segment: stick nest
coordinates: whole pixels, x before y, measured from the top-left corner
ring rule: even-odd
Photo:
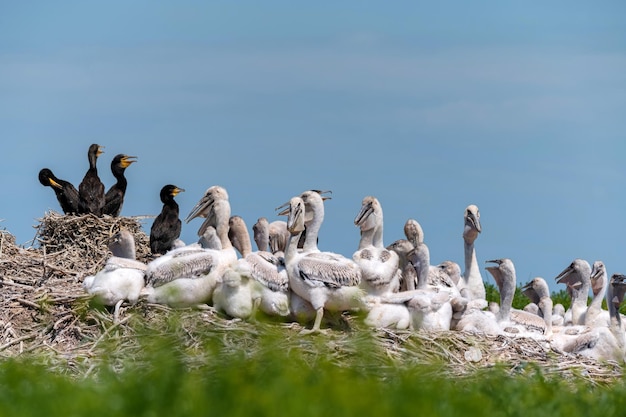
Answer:
[[[542,367],[543,372],[561,377],[583,377],[594,383],[606,383],[622,377],[622,364],[611,362],[599,363],[589,359],[554,352],[543,342],[530,339],[499,336],[495,337],[457,332],[427,333],[366,328],[357,315],[342,314],[330,325],[331,329],[326,335],[301,337],[298,333],[302,328],[299,324],[262,320],[252,323],[229,319],[216,311],[176,310],[140,301],[137,305],[121,307],[121,321],[114,323],[111,311],[93,305],[82,287],[83,278],[100,270],[110,255],[107,246],[108,240],[120,229],[128,229],[136,239],[137,258],[145,263],[150,261],[149,239],[143,230],[140,217],[96,217],[92,215],[69,216],[50,211],[39,221],[34,247],[24,248],[16,245],[14,235],[0,230],[0,357],[14,357],[30,354],[45,358],[50,367],[74,376],[86,376],[100,365],[106,356],[107,364],[119,358],[120,367],[125,359],[141,356],[140,331],[178,336],[188,356],[189,367],[207,362],[209,354],[203,347],[207,339],[217,340],[223,350],[239,351],[243,348],[250,352],[259,347],[263,334],[277,333],[284,352],[296,348],[307,351],[312,364],[322,355],[340,366],[358,366],[352,360],[360,338],[374,339],[381,369],[391,366],[420,363],[439,366],[437,372],[446,372],[453,376],[469,375],[485,367],[504,366],[512,374],[523,372],[529,365]]]

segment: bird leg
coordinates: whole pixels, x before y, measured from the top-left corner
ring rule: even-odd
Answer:
[[[315,320],[312,328],[310,329],[305,329],[300,332],[301,335],[313,334],[322,332],[320,328],[324,312],[324,309],[325,308],[321,307],[317,309],[316,314]]]
[[[115,304],[114,311],[114,324],[118,324],[119,322],[119,310],[124,300],[122,299]]]

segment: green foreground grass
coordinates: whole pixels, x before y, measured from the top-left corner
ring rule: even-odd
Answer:
[[[31,356],[7,359],[0,363],[0,416],[175,416],[210,415],[233,416],[335,416],[369,415],[394,416],[408,415],[441,416],[555,416],[559,415],[612,416],[624,415],[626,408],[626,384],[621,380],[602,385],[592,384],[582,379],[562,379],[557,376],[545,376],[540,368],[530,365],[523,367],[514,376],[500,368],[483,369],[466,376],[453,376],[443,371],[442,364],[424,365],[399,364],[380,356],[376,345],[367,337],[358,337],[349,358],[344,358],[339,362],[326,352],[329,348],[325,335],[309,336],[305,341],[286,344],[279,332],[259,335],[258,342],[253,348],[244,342],[224,347],[225,337],[208,337],[192,352],[182,344],[178,333],[166,336],[140,331],[137,335],[138,344],[126,358],[110,345],[98,353],[100,360],[96,368],[80,376],[51,370],[44,357]]]

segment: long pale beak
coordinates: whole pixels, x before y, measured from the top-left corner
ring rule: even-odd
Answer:
[[[210,208],[214,201],[213,197],[210,195],[205,195],[192,209],[188,216],[184,219],[186,223],[199,216],[200,216],[200,213]]]
[[[367,219],[369,215],[374,212],[373,211],[372,205],[371,203],[367,203],[361,207],[361,209],[357,215],[354,220],[354,225],[358,226],[366,219]]]

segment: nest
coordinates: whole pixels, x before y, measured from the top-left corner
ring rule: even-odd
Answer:
[[[355,366],[353,356],[361,338],[374,339],[381,369],[394,364],[434,364],[452,376],[469,375],[478,370],[495,366],[504,366],[512,374],[523,372],[530,364],[538,366],[547,374],[582,377],[594,383],[613,381],[622,377],[622,365],[612,362],[599,363],[589,359],[553,352],[546,343],[530,339],[499,336],[495,337],[457,332],[428,333],[367,328],[357,316],[345,314],[339,316],[328,334],[318,337],[302,337],[297,334],[302,328],[299,324],[262,321],[252,323],[229,319],[216,311],[176,310],[143,302],[122,308],[119,322],[114,322],[110,310],[94,307],[82,286],[83,277],[97,273],[110,255],[107,246],[108,241],[119,229],[127,229],[135,236],[138,259],[147,262],[151,260],[147,235],[143,232],[140,217],[125,217],[65,216],[55,212],[47,212],[37,227],[36,246],[28,248],[18,247],[13,236],[4,230],[0,234],[0,357],[16,357],[27,354],[47,358],[50,367],[71,375],[85,377],[102,362],[105,345],[108,364],[118,356],[120,365],[130,357],[140,357],[138,330],[178,336],[188,356],[187,363],[191,366],[207,362],[209,353],[202,347],[208,338],[217,340],[222,350],[259,349],[263,334],[278,334],[283,352],[296,348],[309,352],[310,361],[315,362],[322,354],[339,366]]]

